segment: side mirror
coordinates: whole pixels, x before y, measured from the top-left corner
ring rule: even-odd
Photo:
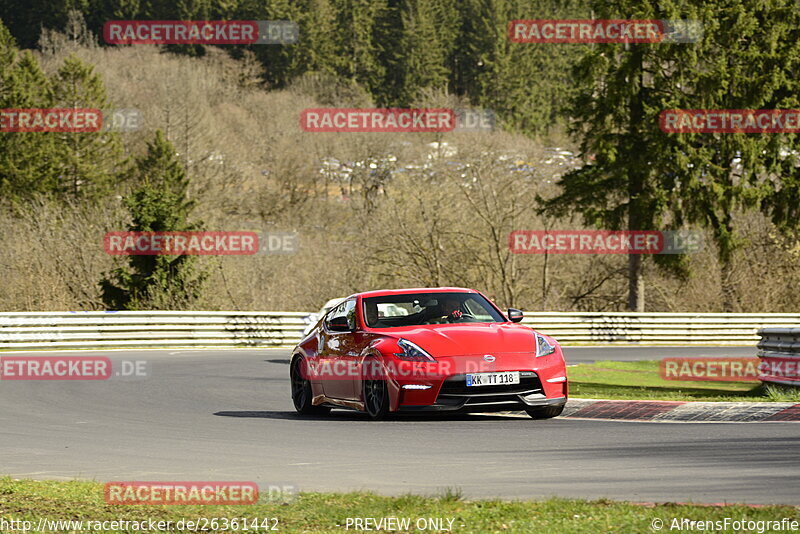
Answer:
[[[517,323],[523,320],[523,311],[509,307],[507,316],[510,321]]]
[[[339,316],[333,318],[329,321],[327,326],[331,331],[340,332],[348,332],[352,331],[349,324],[348,320],[346,316]]]

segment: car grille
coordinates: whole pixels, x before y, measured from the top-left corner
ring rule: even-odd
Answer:
[[[439,397],[462,397],[482,396],[490,394],[517,394],[538,392],[542,392],[542,387],[540,379],[535,372],[529,371],[522,371],[520,374],[520,384],[470,387],[466,386],[466,376],[463,374],[453,376],[447,379],[443,384],[439,393]]]

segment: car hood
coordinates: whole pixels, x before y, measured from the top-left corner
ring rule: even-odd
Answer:
[[[511,323],[463,324],[430,325],[396,328],[381,333],[389,337],[404,338],[418,345],[435,357],[444,357],[505,352],[535,352],[535,333],[531,328]]]

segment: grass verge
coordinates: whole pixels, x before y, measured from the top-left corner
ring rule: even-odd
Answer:
[[[106,504],[103,497],[103,484],[79,481],[37,481],[0,478],[0,521],[30,521],[36,529],[41,518],[51,521],[82,521],[86,533],[87,521],[176,521],[219,518],[217,528],[207,530],[213,532],[235,532],[230,528],[222,528],[223,518],[278,518],[267,523],[268,528],[276,525],[279,532],[337,533],[355,530],[352,525],[346,529],[348,518],[409,518],[410,528],[394,532],[436,532],[429,522],[423,530],[416,523],[430,519],[443,520],[442,526],[454,533],[521,532],[573,533],[624,532],[653,532],[652,525],[660,525],[667,531],[675,518],[722,521],[727,517],[737,520],[761,521],[800,520],[800,508],[789,506],[750,507],[741,505],[709,506],[682,504],[645,505],[603,500],[590,501],[554,498],[536,501],[464,501],[458,490],[444,489],[435,497],[410,496],[386,497],[364,492],[330,494],[302,493],[291,503],[268,503],[246,506],[123,506]],[[142,532],[134,528],[104,530],[104,532]],[[74,524],[56,531],[79,531]],[[246,532],[270,532],[270,530],[249,528]],[[14,532],[5,525],[0,527],[3,532]],[[238,532],[245,532],[240,524]]]
[[[763,386],[758,382],[725,382],[664,380],[659,373],[660,361],[646,361],[624,362],[607,361],[590,364],[579,364],[568,368],[568,375],[570,383],[570,397],[580,398],[691,401],[736,401],[759,402],[800,402],[800,388],[783,388],[775,386]]]

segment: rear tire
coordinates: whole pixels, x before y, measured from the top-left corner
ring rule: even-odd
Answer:
[[[386,381],[382,380],[363,380],[363,394],[365,411],[372,421],[377,421],[386,419],[389,413],[389,395]]]
[[[554,406],[531,408],[526,408],[525,411],[531,418],[536,419],[546,419],[553,418],[558,416],[562,413],[564,409],[564,405],[559,406]]]
[[[291,393],[293,403],[297,412],[304,415],[324,415],[330,413],[330,407],[324,406],[314,406],[312,403],[313,395],[310,382],[303,376],[302,370],[303,360],[298,357],[293,360],[290,367]]]

